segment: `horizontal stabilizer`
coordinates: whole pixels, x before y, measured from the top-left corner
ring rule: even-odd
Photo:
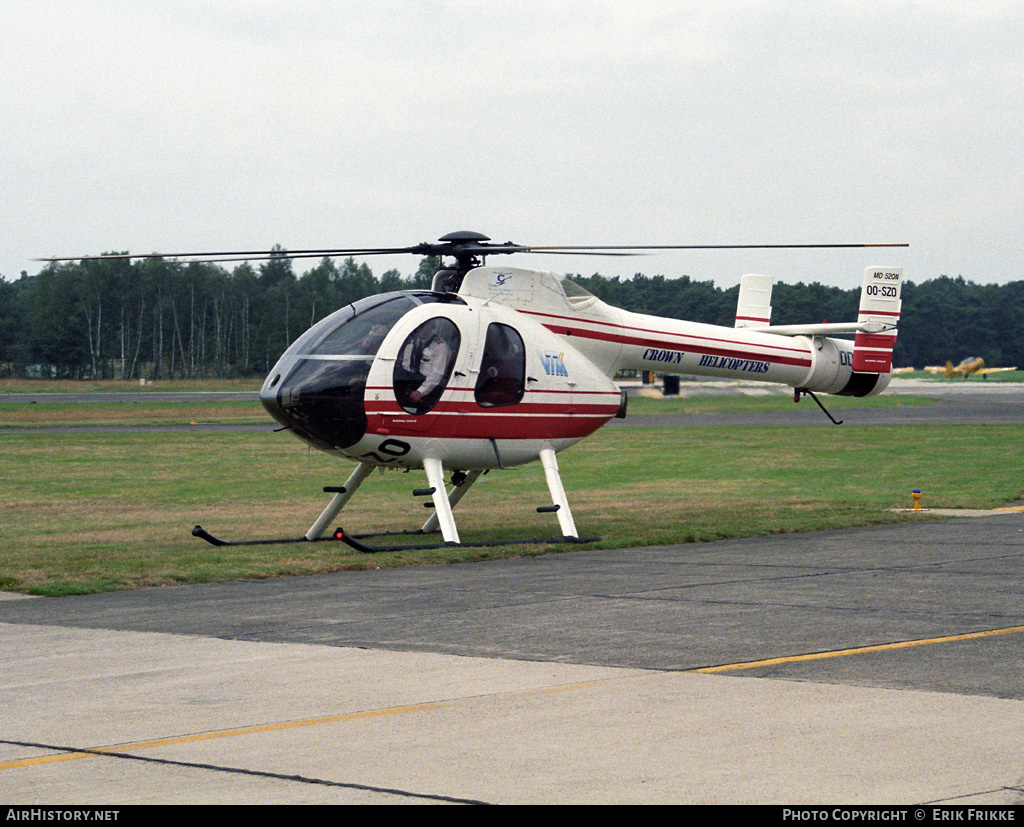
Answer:
[[[750,329],[787,336],[828,336],[841,334],[872,333],[878,333],[895,330],[896,325],[891,323],[872,322],[845,323],[830,323],[797,325],[751,326]]]
[[[863,282],[858,322],[885,326],[881,332],[857,332],[855,336],[852,363],[852,368],[855,372],[874,373],[890,373],[892,366],[892,354],[897,336],[896,326],[900,316],[901,300],[902,268],[890,268],[872,267],[866,269]]]

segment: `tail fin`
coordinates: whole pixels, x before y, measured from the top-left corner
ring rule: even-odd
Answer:
[[[897,337],[897,326],[901,308],[902,268],[868,268],[865,272],[860,303],[858,323],[868,322],[879,327],[879,332],[858,332],[855,336],[852,363],[852,368],[855,372],[890,373],[892,368],[892,353]]]
[[[764,275],[746,274],[741,277],[734,328],[766,326],[770,324],[772,311],[771,298],[773,283],[773,277]]]

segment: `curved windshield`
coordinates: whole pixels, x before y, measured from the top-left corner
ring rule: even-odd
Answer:
[[[357,302],[331,314],[301,336],[288,350],[289,354],[301,356],[318,355],[374,355],[385,335],[399,318],[422,302],[414,300],[410,294],[386,294]]]
[[[384,338],[398,320],[420,304],[442,301],[463,303],[459,299],[426,292],[388,293],[358,301],[328,316],[297,339],[282,358],[285,374],[271,375],[267,388],[270,393],[261,395],[264,405],[273,416],[300,436],[320,448],[345,448],[358,442],[365,433],[367,422],[363,403],[367,378],[374,358]]]

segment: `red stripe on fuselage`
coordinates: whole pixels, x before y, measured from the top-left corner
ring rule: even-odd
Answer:
[[[495,416],[499,414],[520,416],[524,415],[553,417],[578,415],[589,416],[613,415],[619,410],[619,404],[583,403],[563,403],[557,404],[524,402],[513,405],[490,407],[482,407],[473,403],[453,401],[440,401],[428,413],[419,415],[411,414],[400,407],[397,403],[385,400],[366,404],[367,415],[382,415],[407,417],[441,415]]]
[[[448,413],[431,413],[414,418],[415,424],[403,424],[390,415],[368,413],[368,434],[456,439],[579,439],[590,435],[613,417],[616,411],[597,413],[590,415],[534,415],[527,413],[510,413],[498,408],[482,414]]]
[[[580,438],[590,435],[618,413],[620,401],[618,393],[605,391],[578,392],[559,390],[529,391],[525,401],[511,405],[494,407],[482,407],[472,400],[441,399],[428,413],[418,415],[409,413],[399,406],[396,399],[366,400],[365,405],[368,421],[367,432],[387,435],[465,439],[549,439]],[[541,401],[531,398],[544,393],[554,401]],[[446,394],[466,389],[449,388]],[[598,399],[602,396],[607,397],[604,403]],[[587,401],[577,399],[585,396]]]

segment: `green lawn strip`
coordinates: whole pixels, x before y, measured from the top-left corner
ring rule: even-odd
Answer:
[[[258,392],[262,384],[262,379],[253,378],[243,379],[212,379],[147,381],[146,385],[140,385],[138,381],[128,380],[58,380],[36,379],[9,379],[0,379],[0,393],[21,393],[30,394],[53,393],[137,393],[143,396],[148,393],[163,392]]]
[[[8,428],[15,427],[33,428],[44,427],[148,425],[167,424],[228,424],[273,423],[259,401],[171,402],[149,402],[141,399],[127,402],[51,403],[0,403],[0,427]]]
[[[509,546],[361,554],[335,542],[215,548],[189,534],[196,522],[227,540],[301,536],[327,502],[322,486],[342,484],[353,465],[317,452],[308,452],[288,434],[187,432],[127,433],[24,434],[0,436],[0,508],[5,517],[0,547],[0,588],[47,595],[324,572],[355,568],[432,564],[572,550],[579,546],[515,545],[515,540],[557,536],[557,520],[535,509],[550,502],[539,464],[492,472],[481,479],[456,510],[462,542],[509,539]],[[925,507],[997,507],[1020,496],[1024,425],[911,427],[839,427],[702,429],[644,428],[601,432],[560,455],[560,467],[580,534],[602,536],[596,547],[618,548],[803,531],[899,521],[909,517],[889,509],[912,506],[911,489],[921,488]],[[373,473],[335,522],[353,532],[416,529],[430,513],[411,492],[424,484],[422,471]]]

